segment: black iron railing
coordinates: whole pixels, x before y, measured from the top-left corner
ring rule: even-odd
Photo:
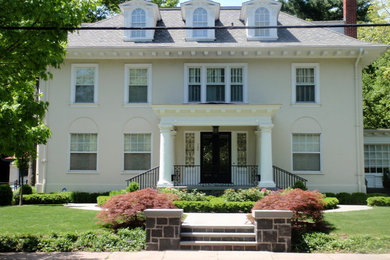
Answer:
[[[156,167],[134,177],[127,180],[126,179],[127,185],[127,187],[130,183],[131,182],[137,182],[139,185],[140,189],[143,189],[151,187],[156,187],[157,185],[158,180],[159,176],[159,167]]]
[[[175,186],[191,186],[204,185],[204,183],[201,183],[201,167],[198,165],[188,166],[190,165],[174,165],[174,175],[172,176],[172,180]],[[235,165],[231,165],[231,176],[230,185],[241,186],[256,186],[259,180],[258,169],[258,165],[245,165],[241,166]]]
[[[301,177],[287,171],[275,166],[273,166],[273,177],[277,188],[284,189],[290,187],[291,187],[298,181],[302,181],[305,185],[306,187],[307,180]]]

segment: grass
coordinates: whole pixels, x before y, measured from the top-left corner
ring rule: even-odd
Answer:
[[[80,232],[93,230],[104,229],[101,225],[95,223],[98,221],[95,218],[98,212],[96,211],[73,209],[68,208],[62,205],[26,205],[22,206],[12,206],[0,207],[0,234],[49,234],[53,232],[59,233],[66,232]]]
[[[325,221],[331,224],[332,228],[331,234],[344,235],[371,235],[375,236],[390,235],[390,223],[389,219],[390,213],[390,207],[375,207],[370,210],[357,211],[345,212],[334,212],[324,213]]]

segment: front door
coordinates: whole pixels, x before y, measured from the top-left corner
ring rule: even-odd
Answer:
[[[201,183],[231,183],[231,132],[220,132],[216,133],[208,132],[201,132]]]

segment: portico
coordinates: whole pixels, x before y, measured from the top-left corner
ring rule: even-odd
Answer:
[[[157,186],[162,187],[174,187],[174,181],[186,185],[191,184],[195,185],[200,184],[212,185],[216,183],[237,185],[242,184],[254,186],[258,185],[263,188],[275,188],[275,183],[273,179],[272,146],[272,118],[282,105],[252,105],[208,104],[190,105],[153,105],[153,109],[160,119],[160,168]],[[253,154],[248,154],[247,145],[254,146]],[[186,132],[182,129],[196,129],[196,131]],[[255,176],[260,175],[260,182]],[[176,140],[183,144],[178,146]],[[185,156],[175,156],[179,153]],[[180,137],[176,134],[180,132]],[[246,131],[237,131],[242,129]]]

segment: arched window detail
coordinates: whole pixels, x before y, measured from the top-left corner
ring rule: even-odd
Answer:
[[[134,10],[131,15],[131,27],[142,28],[142,27],[146,27],[146,15],[144,10],[140,8],[138,8]],[[145,30],[135,30],[131,32],[131,37],[136,38],[141,38],[145,37]]]
[[[258,8],[255,13],[255,26],[269,26],[270,24],[270,14],[267,8],[261,7],[262,8]],[[264,36],[270,36],[270,29],[255,29],[255,36],[259,36],[257,37]]]
[[[208,26],[208,21],[207,12],[205,9],[201,8],[198,8],[194,11],[193,16],[193,27],[204,27]],[[197,30],[193,30],[193,36],[194,38],[207,37],[207,29],[201,29]]]

